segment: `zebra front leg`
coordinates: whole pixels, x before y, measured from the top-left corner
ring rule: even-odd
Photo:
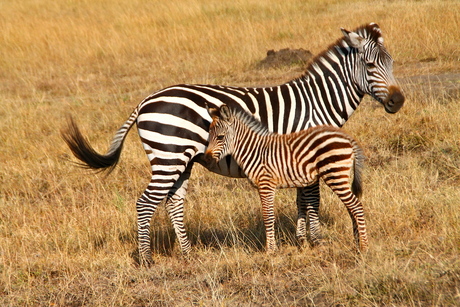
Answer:
[[[315,246],[320,244],[322,237],[320,231],[319,215],[320,195],[319,181],[304,188],[297,189],[297,205],[298,211],[297,226],[296,235],[302,247],[307,243],[306,228],[306,218],[308,214],[309,227],[310,233],[310,239],[311,245]]]
[[[272,254],[276,252],[277,248],[275,237],[275,230],[274,225],[275,221],[274,208],[274,204],[275,188],[268,182],[263,183],[259,181],[259,194],[262,206],[262,211],[264,223],[266,234],[266,250],[268,254]]]
[[[298,214],[297,215],[297,219],[296,236],[299,242],[300,246],[301,247],[307,246],[306,245],[307,241],[306,232],[306,217],[307,207],[306,202],[303,201],[303,197],[302,197],[304,189],[305,188],[298,188],[297,191],[297,195],[296,199],[297,209]]]
[[[169,192],[168,197],[166,203],[166,209],[169,215],[175,231],[177,238],[179,242],[181,252],[186,255],[190,253],[191,247],[190,241],[188,239],[184,224],[184,203],[185,197],[187,190],[188,184],[188,180],[190,176],[191,170],[193,163],[189,163],[189,164],[185,171],[181,175],[178,181],[174,185],[173,189]]]

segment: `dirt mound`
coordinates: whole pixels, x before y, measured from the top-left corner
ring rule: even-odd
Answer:
[[[275,68],[279,68],[284,66],[301,65],[305,65],[313,56],[311,52],[307,50],[301,49],[294,49],[286,48],[278,51],[271,50],[267,51],[267,55],[265,59],[262,60],[256,64],[256,68],[260,69]]]

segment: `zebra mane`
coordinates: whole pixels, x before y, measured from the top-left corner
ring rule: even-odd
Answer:
[[[383,39],[380,27],[375,23],[369,23],[352,30],[352,31],[369,40],[369,39],[376,43],[379,46],[383,48]],[[337,53],[337,47],[343,48],[344,44],[344,38],[342,37],[338,39],[332,44],[330,45],[326,49],[315,56],[308,62],[305,74],[294,80],[302,79],[307,73],[307,72],[312,70],[314,64],[319,62],[321,58],[327,57],[327,54],[331,52],[333,53]],[[349,52],[344,51],[345,54]]]
[[[245,126],[255,133],[262,136],[273,134],[273,132],[270,132],[267,127],[266,127],[256,118],[251,114],[243,110],[231,108],[231,115],[235,117],[238,120]]]
[[[355,32],[368,39],[370,39],[376,43],[376,44],[383,45],[383,39],[380,27],[375,23],[369,23],[371,24],[364,25],[354,30],[354,32]]]

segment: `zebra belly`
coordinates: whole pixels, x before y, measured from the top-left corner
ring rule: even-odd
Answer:
[[[289,163],[278,170],[279,174],[277,179],[278,183],[278,188],[301,188],[309,186],[317,182],[319,178],[317,169],[314,164],[310,163],[301,163],[295,159],[290,159],[290,163]]]
[[[245,178],[247,177],[243,171],[238,165],[236,161],[230,156],[228,156],[222,159],[217,163],[210,163],[205,160],[203,154],[201,154],[196,157],[194,161],[199,163],[203,166],[210,171],[215,173],[221,175],[234,178]]]
[[[317,182],[317,179],[307,180],[304,178],[300,178],[302,179],[296,179],[285,182],[278,185],[278,188],[300,188],[309,186]]]

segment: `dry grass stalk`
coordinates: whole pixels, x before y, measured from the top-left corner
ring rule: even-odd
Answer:
[[[0,302],[2,306],[27,305],[153,305],[322,305],[395,306],[458,305],[460,301],[460,219],[458,207],[460,175],[460,114],[458,86],[459,30],[460,4],[455,1],[395,1],[391,2],[333,1],[261,1],[224,3],[219,1],[160,2],[154,5],[138,1],[98,1],[58,2],[12,1],[0,4],[0,98],[2,102],[0,128]],[[109,178],[76,168],[69,163],[69,154],[58,134],[67,112],[74,114],[92,142],[105,149],[109,137],[135,105],[150,92],[175,83],[220,83],[245,86],[279,83],[301,73],[296,69],[253,70],[253,65],[265,56],[267,49],[304,48],[315,54],[340,35],[339,27],[352,28],[369,21],[379,22],[388,48],[395,59],[396,76],[405,77],[407,104],[398,114],[388,115],[370,99],[365,101],[345,127],[358,139],[369,157],[364,192],[371,248],[365,259],[357,259],[352,251],[348,216],[336,198],[324,189],[322,203],[322,221],[327,243],[322,248],[300,251],[295,247],[294,228],[295,207],[293,191],[279,191],[276,206],[280,254],[268,257],[262,251],[263,229],[256,192],[246,181],[216,176],[198,167],[193,172],[186,207],[186,224],[194,243],[194,254],[188,259],[181,258],[177,251],[171,226],[164,210],[158,210],[153,222],[157,265],[147,270],[140,270],[133,266],[137,243],[134,202],[146,186],[149,176],[147,162],[135,132],[128,137],[120,165]],[[440,72],[454,80],[446,86],[410,77]]]

